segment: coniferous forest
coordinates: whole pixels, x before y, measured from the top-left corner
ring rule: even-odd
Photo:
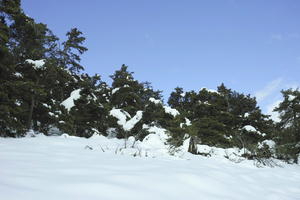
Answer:
[[[188,151],[194,154],[198,154],[197,145],[202,144],[224,148],[234,147],[247,149],[243,155],[247,159],[259,159],[276,158],[291,163],[297,163],[300,152],[300,93],[299,89],[282,90],[283,100],[275,110],[280,113],[280,122],[275,122],[267,115],[263,113],[258,105],[255,97],[226,87],[221,81],[216,91],[204,88],[194,91],[186,91],[180,87],[176,87],[167,99],[163,102],[162,91],[154,89],[149,82],[140,82],[134,78],[134,73],[124,64],[110,76],[113,84],[108,84],[101,79],[101,75],[92,75],[85,73],[86,66],[81,66],[81,55],[87,51],[84,34],[76,28],[72,28],[66,35],[66,41],[61,41],[44,23],[37,23],[23,12],[20,0],[0,0],[0,137],[22,137],[31,133],[42,133],[48,136],[65,133],[69,135],[88,138],[95,134],[111,137],[124,138],[134,137],[136,141],[142,140],[150,133],[147,129],[151,126],[161,127],[167,130],[169,136],[168,143],[175,148],[181,146],[186,139],[190,138]],[[125,124],[121,122],[120,115],[124,116],[130,123]],[[270,143],[274,144],[271,150]]]

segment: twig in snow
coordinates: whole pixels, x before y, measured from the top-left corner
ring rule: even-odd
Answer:
[[[101,144],[100,147],[103,152],[104,152],[106,151],[102,148]]]
[[[87,145],[86,144],[85,149],[93,150],[93,148]]]

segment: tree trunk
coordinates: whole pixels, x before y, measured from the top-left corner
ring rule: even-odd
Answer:
[[[27,128],[28,130],[32,128],[32,118],[33,112],[35,101],[35,94],[33,93],[31,97],[31,103],[29,112],[27,124]]]
[[[31,103],[29,112],[27,124],[27,128],[28,130],[32,129],[32,119],[33,113],[35,102],[35,96],[36,94],[34,90],[33,91],[31,98]],[[39,78],[37,78],[36,85],[40,84],[39,83]]]
[[[193,154],[197,154],[198,153],[197,148],[197,141],[195,137],[196,136],[191,136],[189,144],[188,152],[189,152]]]

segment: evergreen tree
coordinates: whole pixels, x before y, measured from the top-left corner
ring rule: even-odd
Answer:
[[[168,104],[171,108],[175,108],[175,109],[179,110],[183,109],[183,99],[184,93],[183,88],[177,87],[176,87],[174,92],[171,93],[169,98],[168,100]]]
[[[116,71],[112,76],[109,76],[113,79],[112,86],[112,91],[111,93],[110,102],[113,107],[122,109],[129,113],[131,116],[135,116],[136,111],[144,109],[143,108],[143,104],[142,99],[140,95],[138,95],[142,93],[143,89],[142,85],[137,82],[139,81],[134,80],[133,76],[133,72],[128,72],[127,69],[128,68],[126,65],[122,65],[121,69]]]
[[[58,127],[65,132],[71,135],[82,137],[89,137],[96,133],[106,134],[106,130],[108,126],[108,118],[107,120],[108,112],[108,103],[106,98],[102,98],[108,95],[107,85],[101,81],[100,76],[96,75],[91,77],[87,74],[82,74],[79,82],[77,87],[80,87],[80,98],[74,101],[75,106],[71,108],[69,112],[64,109],[60,118],[61,123],[58,124]]]
[[[9,41],[11,40],[10,29],[9,24],[14,14],[20,12],[20,1],[7,1],[1,0],[0,3],[0,124],[1,136],[13,136],[13,137],[21,135],[24,131],[24,127],[22,123],[18,120],[18,116],[22,111],[19,105],[16,94],[18,93],[16,90],[16,80],[20,78],[20,74],[15,73],[15,64],[13,56],[9,49]]]
[[[299,144],[300,142],[300,131],[299,127],[300,121],[300,93],[299,89],[293,90],[292,88],[287,90],[282,90],[283,100],[279,105],[279,106],[273,110],[280,113],[280,121],[277,125],[277,134],[275,138],[274,138],[277,143],[276,154],[278,159],[283,159],[288,162],[295,162],[295,163],[299,162],[300,148]]]
[[[158,90],[154,90],[151,84],[152,83],[145,81],[147,82],[144,82],[140,83],[140,90],[138,92],[138,96],[140,96],[141,100],[144,105],[148,103],[150,98],[153,98],[157,100],[161,100],[162,98],[162,91]]]
[[[280,113],[280,117],[281,121],[280,124],[281,128],[286,128],[290,129],[291,133],[291,135],[296,141],[300,142],[300,93],[299,89],[294,90],[290,89],[286,90],[283,90],[282,92],[284,99],[274,111],[276,111]]]
[[[72,28],[66,35],[68,40],[62,43],[63,47],[59,54],[61,58],[61,65],[69,69],[72,74],[74,74],[78,73],[82,70],[85,68],[80,64],[81,59],[80,56],[81,55],[88,49],[82,45],[86,38],[82,36],[82,32],[80,31],[76,28]]]

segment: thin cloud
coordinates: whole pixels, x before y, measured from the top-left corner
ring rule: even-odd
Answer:
[[[279,106],[279,105],[282,101],[283,100],[278,100],[270,104],[266,107],[267,109],[267,114],[271,116],[270,117],[273,121],[278,122],[280,121],[280,114],[277,112],[272,111],[277,107]]]
[[[144,33],[144,38],[147,40],[151,39],[150,35],[147,33],[145,35]]]
[[[300,39],[300,34],[298,33],[290,33],[292,34],[288,34],[288,37],[292,39]]]
[[[152,37],[149,33],[145,33],[144,35],[144,39],[147,45],[150,45],[148,46],[153,47],[155,43],[154,42],[153,38]]]
[[[271,37],[272,40],[283,40],[284,36],[281,34],[272,34]]]
[[[271,40],[275,41],[290,40],[296,40],[300,39],[300,34],[298,33],[275,33],[277,34],[273,34],[270,36]]]
[[[262,101],[264,100],[269,96],[275,92],[276,92],[283,80],[281,79],[283,78],[280,78],[276,79],[268,83],[263,89],[256,92],[255,94],[257,101],[261,102]]]

